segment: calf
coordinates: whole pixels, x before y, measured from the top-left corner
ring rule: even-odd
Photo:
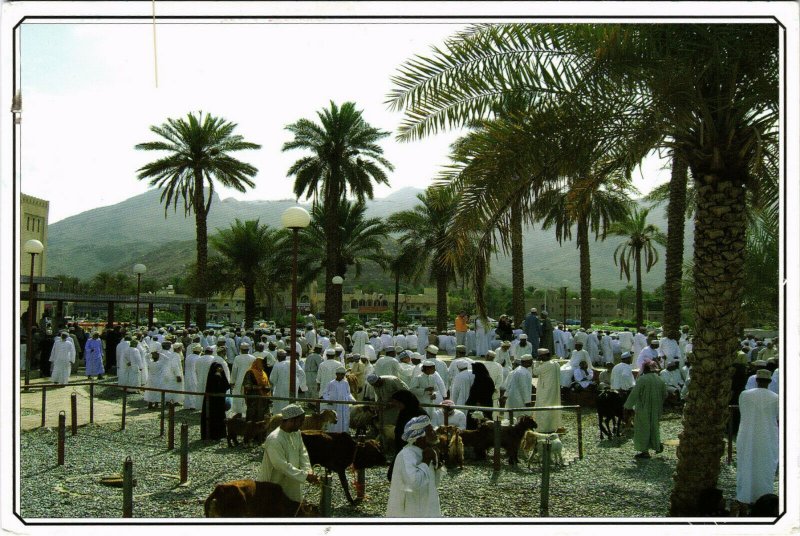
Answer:
[[[596,403],[600,435],[600,439],[603,440],[605,434],[610,439],[615,435],[620,437],[620,427],[623,419],[625,396],[618,391],[614,390],[605,390],[598,393],[596,399]]]
[[[301,430],[324,430],[324,426],[327,424],[336,424],[338,421],[336,411],[329,409],[321,410],[321,413],[309,415],[305,417]]]
[[[351,504],[355,504],[355,500],[351,496],[345,471],[351,465],[356,469],[386,465],[386,460],[377,441],[369,440],[363,443],[357,443],[348,433],[326,433],[319,431],[302,431],[302,439],[309,455],[310,463],[314,465],[320,465],[338,475],[347,499]]]
[[[527,464],[530,469],[532,463],[541,461],[545,442],[549,439],[551,448],[551,460],[553,464],[564,466],[562,450],[563,445],[557,432],[549,434],[529,431],[526,432],[521,445],[522,450],[527,454]]]
[[[279,485],[268,482],[261,482],[250,480],[238,480],[217,485],[204,504],[204,513],[206,517],[319,517],[319,508],[304,502],[300,503],[293,501],[286,496]]]

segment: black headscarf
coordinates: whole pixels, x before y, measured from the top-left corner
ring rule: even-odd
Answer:
[[[391,398],[396,401],[401,403],[403,406],[398,415],[395,425],[395,446],[397,450],[401,449],[405,444],[401,437],[405,426],[408,421],[417,416],[426,415],[426,413],[420,405],[419,401],[414,394],[407,390],[399,390],[392,394]]]
[[[465,404],[476,406],[492,406],[492,398],[495,388],[494,383],[491,378],[487,369],[483,363],[477,362],[472,363],[472,372],[475,377],[474,382],[470,390],[469,396]]]

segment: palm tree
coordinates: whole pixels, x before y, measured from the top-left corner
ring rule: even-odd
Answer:
[[[386,224],[379,218],[366,218],[366,204],[360,201],[354,203],[346,199],[339,201],[336,211],[337,235],[339,239],[338,262],[335,275],[345,277],[350,266],[354,266],[356,277],[360,276],[367,262],[371,261],[382,268],[386,268],[387,258],[384,252],[389,230]],[[301,231],[299,238],[300,253],[299,262],[301,267],[299,281],[300,286],[308,285],[325,272],[326,266],[321,250],[327,252],[327,237],[325,231],[325,210],[321,205],[317,204],[312,207],[310,225]]]
[[[536,213],[541,220],[543,229],[554,228],[559,245],[564,239],[572,239],[572,225],[576,225],[576,246],[579,251],[579,261],[581,324],[583,328],[590,328],[592,321],[591,292],[591,274],[589,233],[593,232],[596,240],[604,240],[614,222],[619,221],[624,218],[630,206],[630,201],[625,192],[631,188],[627,179],[621,175],[607,176],[599,172],[578,177],[569,182],[566,187],[551,189],[541,194],[536,206]]]
[[[259,220],[249,220],[242,222],[238,218],[227,229],[217,229],[217,234],[209,238],[212,246],[221,254],[225,261],[221,271],[224,275],[223,281],[227,283],[227,290],[232,292],[243,286],[245,293],[245,326],[252,326],[256,315],[256,292],[259,286],[267,286],[288,281],[288,277],[279,275],[287,272],[281,258],[281,254],[287,251],[288,232],[283,229],[273,229],[266,225],[259,224]]]
[[[655,226],[646,222],[650,209],[640,209],[634,208],[625,218],[613,223],[608,230],[608,234],[614,236],[621,236],[627,239],[616,248],[614,255],[614,263],[620,267],[620,278],[625,277],[629,283],[631,279],[631,267],[633,267],[636,287],[636,326],[643,326],[642,271],[642,260],[648,273],[658,260],[658,253],[654,244],[666,245],[667,237]]]
[[[383,149],[376,143],[390,133],[370,126],[363,118],[353,102],[346,102],[340,108],[331,101],[330,108],[317,113],[319,124],[303,118],[285,128],[295,136],[293,140],[284,144],[282,151],[301,149],[313,153],[296,161],[286,175],[295,177],[294,190],[296,197],[319,197],[323,207],[325,239],[325,326],[329,329],[334,329],[341,314],[341,286],[331,282],[341,264],[340,256],[341,248],[337,219],[338,205],[349,193],[362,202],[367,198],[373,199],[373,182],[388,185],[388,180],[385,170],[391,171],[394,167],[383,156]]]
[[[393,330],[397,330],[399,318],[399,305],[400,283],[402,279],[416,279],[421,273],[420,267],[422,266],[415,257],[411,256],[408,251],[401,251],[389,261],[388,267],[395,279],[395,297],[393,309]]]
[[[435,282],[437,291],[437,310],[436,329],[440,331],[446,328],[448,315],[447,302],[447,292],[449,283],[454,280],[457,270],[452,257],[448,255],[447,231],[449,223],[459,199],[450,188],[428,188],[425,192],[417,195],[420,202],[412,209],[391,214],[387,222],[392,232],[401,233],[398,239],[403,256],[428,267],[428,273],[431,281]]]
[[[407,62],[393,81],[396,88],[390,95],[391,106],[408,109],[399,135],[410,140],[451,126],[461,126],[484,116],[501,101],[525,97],[540,108],[598,99],[618,109],[616,129],[677,151],[688,162],[697,195],[694,258],[695,371],[684,412],[684,426],[678,449],[678,463],[670,510],[673,515],[694,515],[697,495],[704,489],[715,487],[719,475],[730,388],[729,382],[720,382],[716,372],[732,363],[742,322],[741,303],[745,263],[746,219],[739,214],[747,191],[759,189],[759,173],[753,173],[764,147],[776,142],[778,104],[778,42],[780,30],[777,24],[549,25],[503,24],[477,26],[454,37],[443,47],[435,49],[433,58],[417,57]],[[634,125],[624,118],[645,119]]]
[[[169,119],[160,126],[151,126],[150,130],[164,140],[138,144],[134,147],[139,150],[168,152],[167,156],[147,164],[138,170],[138,180],[150,179],[149,185],[162,188],[161,200],[165,206],[165,218],[171,206],[175,211],[181,198],[185,216],[194,211],[195,217],[197,253],[194,296],[204,299],[208,299],[207,277],[208,242],[207,220],[214,194],[214,182],[241,192],[255,185],[250,179],[256,175],[257,168],[234,158],[229,154],[237,151],[259,149],[260,145],[245,141],[241,135],[232,133],[238,125],[199,111],[197,115],[190,113],[185,118]],[[206,323],[206,304],[197,305],[197,326],[204,330]]]

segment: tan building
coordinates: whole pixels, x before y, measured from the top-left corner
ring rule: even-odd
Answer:
[[[23,193],[20,197],[20,225],[19,274],[23,276],[30,276],[31,256],[24,252],[24,245],[28,240],[35,239],[40,241],[44,246],[43,252],[34,258],[34,277],[43,277],[46,272],[47,248],[47,232],[49,213],[49,202]],[[36,318],[40,318],[44,309],[44,303],[40,302],[37,307]],[[28,306],[27,301],[23,301],[20,306],[20,310],[24,313]],[[21,285],[21,290],[28,290],[28,284]],[[41,291],[45,290],[43,285],[39,285],[36,290]]]

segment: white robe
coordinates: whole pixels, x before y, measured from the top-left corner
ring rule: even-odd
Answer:
[[[757,388],[741,392],[739,399],[739,406],[741,417],[736,443],[737,484],[736,499],[744,503],[753,503],[762,495],[773,492],[775,473],[778,465],[779,447],[779,432],[778,428],[779,396],[767,389]]]
[[[602,353],[602,361],[605,363],[613,363],[614,359],[614,354],[612,344],[612,339],[610,335],[604,335],[600,341],[600,345]]]
[[[323,399],[331,401],[355,401],[355,399],[351,394],[348,381],[344,379],[340,381],[334,379],[328,383],[322,395]],[[348,404],[325,404],[320,409],[331,409],[335,411],[337,416],[337,424],[327,423],[327,432],[349,432],[349,423],[351,406]]]
[[[308,454],[299,431],[288,433],[277,427],[267,438],[264,444],[265,450],[257,480],[278,484],[288,498],[296,502],[301,502],[303,495],[303,486],[311,467]]]
[[[256,357],[248,353],[243,353],[235,356],[231,372],[233,387],[231,391],[233,395],[243,395],[243,384],[244,376],[251,366]],[[240,414],[244,415],[246,411],[245,398],[238,398],[234,397],[232,400],[231,409],[234,414]]]
[[[620,348],[623,353],[626,352],[632,351],[633,346],[633,342],[634,336],[632,332],[628,331],[623,331],[618,334],[619,336]]]
[[[163,356],[161,354],[158,361],[154,361],[151,356],[148,355],[144,360],[148,373],[148,378],[145,383],[145,386],[150,389],[158,389],[162,388],[160,381],[161,379],[161,369],[164,364]],[[161,392],[157,391],[145,390],[143,394],[143,400],[149,403],[160,403],[161,397]]]
[[[452,414],[448,416],[448,420],[447,425],[454,426],[462,430],[466,430],[467,420],[466,415],[462,410],[454,409]],[[435,409],[432,417],[431,418],[431,423],[435,429],[444,425],[444,414],[442,409]]]
[[[480,318],[476,318],[475,324],[476,328],[476,355],[483,357],[485,356],[489,349],[489,344],[487,328],[484,323]]]
[[[429,331],[427,327],[423,326],[419,326],[417,329],[417,335],[418,339],[417,348],[417,352],[425,356],[425,349],[428,345],[428,337]]]
[[[640,352],[646,347],[648,347],[648,343],[646,335],[640,333],[636,333],[633,337],[632,353],[635,355],[639,355]]]
[[[161,388],[176,391],[184,391],[183,372],[180,359],[180,354],[170,351],[163,351],[160,361],[164,361],[160,371],[160,380]],[[175,404],[183,404],[184,396],[182,393],[165,393],[165,402],[172,402]],[[177,380],[181,377],[181,381]]]
[[[407,349],[414,351],[418,351],[418,337],[415,333],[411,333],[406,335],[406,339]]]
[[[393,467],[392,476],[386,513],[385,517],[411,517],[415,518],[432,517],[441,517],[441,511],[437,487],[444,469],[435,469],[428,464],[422,462],[422,450],[414,445],[406,445],[398,454]]]
[[[417,398],[421,404],[441,404],[446,393],[446,388],[442,379],[438,373],[434,372],[433,374],[422,374],[413,378],[409,389]],[[423,406],[423,410],[427,413],[429,417],[433,415],[434,407],[427,407]],[[425,390],[430,387],[433,387],[433,399]]]
[[[353,344],[352,353],[356,353],[360,355],[364,355],[364,348],[369,340],[368,335],[364,330],[359,330],[354,333],[352,338],[353,340]]]
[[[475,377],[471,370],[465,369],[457,373],[453,378],[450,393],[451,400],[458,406],[465,405],[467,399],[471,388],[474,382]]]
[[[600,347],[599,340],[595,332],[587,334],[587,338],[585,348],[588,352],[592,363],[596,363],[599,362],[600,351]]]
[[[632,366],[627,363],[619,363],[614,366],[611,372],[610,383],[610,388],[614,390],[631,390],[635,384],[635,379],[632,373]]]
[[[532,400],[532,376],[530,368],[519,366],[510,373],[506,381],[506,387],[505,394],[507,398],[505,408],[522,408]]]
[[[474,330],[471,329],[466,332],[465,339],[465,344],[467,351],[467,355],[476,355],[476,334]]]
[[[341,364],[335,359],[327,359],[321,363],[318,368],[315,382],[316,381],[320,395],[324,392],[329,382],[335,380],[335,372]]]
[[[290,397],[290,362],[288,358],[283,361],[276,363],[271,372],[269,379],[273,389],[273,396],[278,397]],[[297,397],[301,388],[301,383],[305,381],[305,376],[300,366],[297,366],[295,380],[295,397]],[[288,400],[281,400],[273,399],[272,414],[281,413],[282,409],[291,402]]]
[[[184,363],[184,375],[183,379],[186,392],[198,392],[196,370],[196,364],[200,356],[193,353],[186,356]],[[202,409],[202,396],[196,395],[187,395],[185,396],[184,407],[187,409]]]
[[[75,361],[76,352],[74,344],[68,336],[63,342],[59,337],[54,342],[49,359],[52,364],[51,379],[52,383],[67,384],[71,373],[72,365]]]
[[[123,340],[118,343],[116,347],[116,363],[117,367],[116,371],[119,385],[126,385],[126,376],[127,372],[124,360],[125,351],[130,345],[129,341]],[[157,349],[160,350],[160,343]]]
[[[383,356],[378,359],[374,365],[375,374],[382,376],[388,375],[395,376],[399,376],[399,362],[395,358],[387,356]]]
[[[123,385],[130,387],[138,388],[141,386],[142,372],[146,365],[138,348],[129,346],[123,353],[123,361],[122,365],[125,379]]]
[[[546,361],[537,366],[533,371],[533,375],[537,376],[537,394],[534,407],[560,406],[561,404],[559,376],[560,378],[560,368],[557,362],[553,361]],[[554,432],[561,427],[561,410],[551,410],[535,412],[534,418],[538,424],[537,430],[544,433],[549,433]]]

